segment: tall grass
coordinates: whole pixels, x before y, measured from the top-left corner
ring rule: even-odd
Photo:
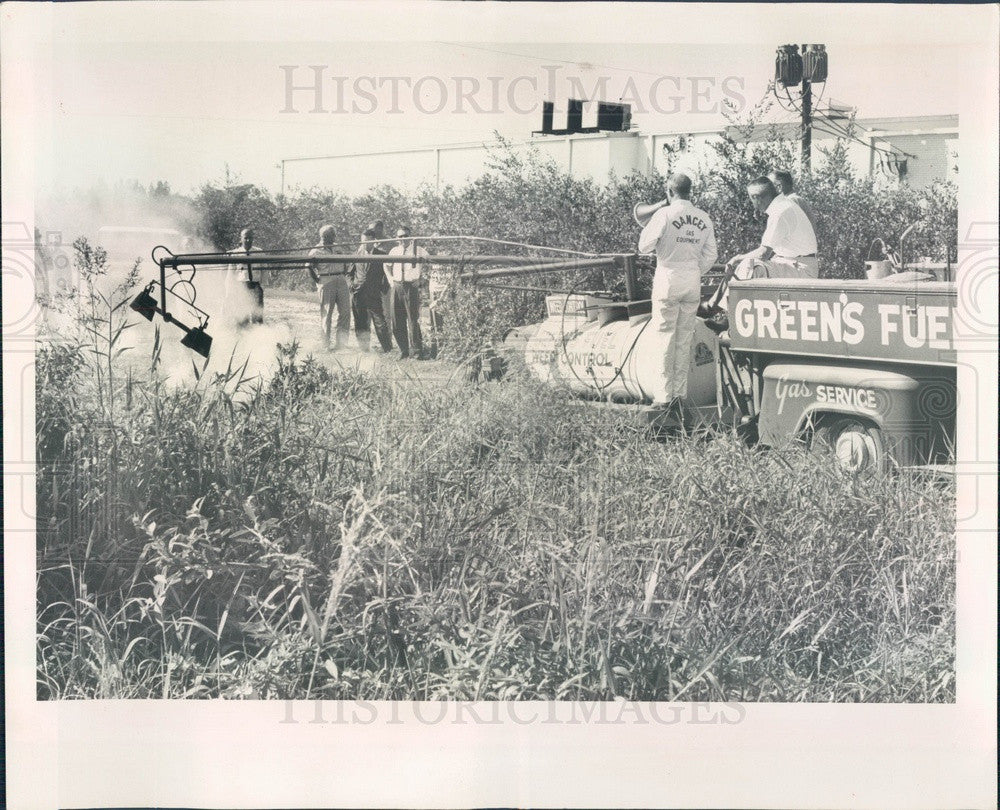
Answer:
[[[99,342],[42,346],[38,354],[38,694],[40,698],[201,697],[424,699],[589,699],[773,701],[954,701],[955,591],[954,493],[951,486],[906,473],[858,482],[802,454],[749,450],[729,433],[654,441],[621,411],[577,402],[526,378],[480,384],[457,376],[447,385],[419,385],[376,373],[330,372],[289,345],[280,347],[277,373],[268,381],[246,379],[236,366],[184,388],[168,388],[156,374],[129,375]],[[109,370],[97,383],[93,362]]]

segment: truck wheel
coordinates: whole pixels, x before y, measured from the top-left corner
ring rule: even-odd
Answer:
[[[838,465],[843,471],[852,475],[859,475],[885,471],[889,463],[881,431],[878,428],[853,419],[839,419],[819,425],[813,435],[811,445],[814,452],[825,454],[832,454]]]

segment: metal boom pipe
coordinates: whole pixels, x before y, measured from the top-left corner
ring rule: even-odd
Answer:
[[[527,292],[537,292],[549,294],[572,294],[580,291],[568,289],[548,288],[531,286],[500,284],[482,283],[477,286],[484,288],[512,291]]]
[[[470,255],[466,256],[440,255],[426,257],[377,254],[329,254],[313,256],[291,256],[286,253],[270,253],[262,251],[249,254],[184,254],[172,255],[155,260],[161,267],[247,265],[276,265],[291,268],[302,268],[312,264],[349,264],[365,262],[380,264],[395,263],[452,265],[473,264],[489,264],[535,262],[537,266],[570,266],[589,263],[589,267],[614,262],[612,258],[570,260],[560,257],[546,258],[503,255]]]
[[[542,272],[553,272],[571,270],[593,269],[601,267],[608,268],[615,268],[618,260],[614,257],[599,258],[541,263],[526,266],[510,268],[502,268],[477,272],[463,273],[458,276],[459,281],[473,281],[479,279],[489,279],[510,277]]]

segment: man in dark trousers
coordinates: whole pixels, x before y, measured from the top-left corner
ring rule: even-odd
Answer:
[[[383,306],[383,297],[388,293],[389,283],[382,263],[358,261],[349,266],[348,272],[352,296],[352,306],[356,336],[361,351],[370,351],[370,324],[374,329],[382,349],[386,354],[392,350],[392,344]],[[381,249],[372,241],[378,238],[376,229],[368,227],[362,235],[362,243],[358,251],[359,256],[385,255],[385,251]]]
[[[225,310],[241,327],[250,323],[263,323],[264,296],[261,284],[254,280],[252,265],[236,262],[228,266],[224,282]],[[229,254],[235,257],[246,256],[261,249],[253,245],[254,235],[252,228],[243,228],[240,234],[240,247],[230,250]]]
[[[421,331],[419,326],[420,310],[420,284],[425,272],[424,265],[408,262],[398,262],[388,266],[391,280],[393,301],[393,333],[403,359],[411,356],[420,361],[425,358]],[[390,255],[404,257],[408,256],[428,258],[428,252],[417,245],[411,237],[411,232],[409,226],[401,226],[397,232],[398,244],[389,251]]]
[[[381,241],[385,239],[385,229],[384,222],[379,218],[369,223],[367,230],[371,232],[376,242],[373,252],[379,254],[385,254],[389,251],[386,243]],[[390,285],[383,289],[382,298],[383,315],[391,333],[393,321],[393,297]],[[388,265],[382,265],[391,286],[391,279],[389,279]]]

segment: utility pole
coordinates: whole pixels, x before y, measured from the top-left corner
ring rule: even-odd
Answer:
[[[811,81],[808,72],[804,70],[801,86],[801,111],[802,127],[801,152],[801,170],[803,174],[809,173],[811,169],[812,112],[812,98]],[[807,50],[807,45],[803,43],[802,48],[803,56]]]
[[[826,85],[828,70],[828,57],[824,44],[804,44],[800,46],[792,44],[780,46],[777,52],[775,67],[775,94],[779,85],[785,88],[786,93],[793,87],[800,91],[801,137],[801,169],[803,173],[809,173],[811,166],[811,149],[813,118],[812,86],[817,83]]]

